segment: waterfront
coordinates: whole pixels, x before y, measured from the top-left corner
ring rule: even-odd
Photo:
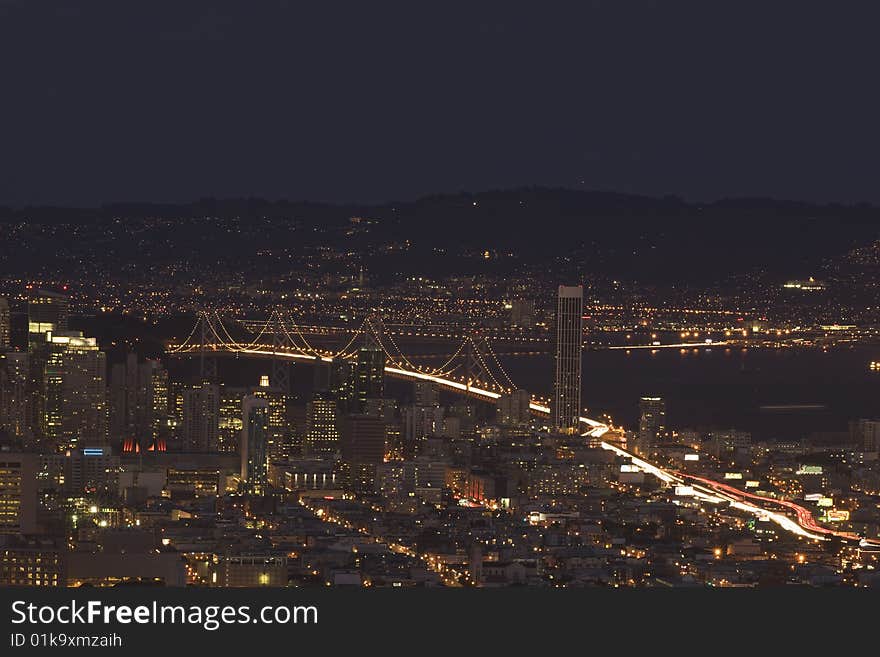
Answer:
[[[608,412],[615,421],[629,428],[637,424],[637,401],[640,396],[663,396],[667,401],[667,419],[672,428],[716,427],[735,428],[751,431],[758,440],[785,440],[805,437],[814,432],[846,432],[848,419],[875,416],[880,395],[880,373],[870,371],[868,364],[877,351],[869,348],[805,349],[729,349],[716,347],[682,351],[677,349],[620,351],[598,350],[585,351],[583,358],[583,402],[594,416]],[[509,358],[503,362],[514,381],[539,394],[546,394],[552,381],[553,361],[550,355]]]

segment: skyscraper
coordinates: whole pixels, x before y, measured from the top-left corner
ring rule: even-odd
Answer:
[[[554,393],[552,409],[552,418],[555,428],[565,432],[577,432],[581,410],[582,342],[583,286],[559,286],[558,291],[556,319],[556,344]]]
[[[642,397],[639,402],[639,431],[636,449],[641,455],[646,456],[650,453],[651,448],[656,444],[658,439],[665,430],[665,420],[666,408],[665,401],[659,397]]]
[[[39,290],[28,298],[28,339],[29,345],[38,345],[43,342],[43,336],[47,331],[64,332],[68,330],[69,305],[67,297],[50,291]]]
[[[306,455],[313,456],[329,455],[337,452],[339,448],[339,419],[337,403],[330,393],[316,391],[306,407],[306,429],[303,446],[303,450]]]
[[[520,426],[528,424],[530,417],[530,409],[531,397],[527,390],[519,389],[502,395],[498,400],[498,414],[497,412],[498,423],[505,426]]]
[[[169,428],[168,417],[168,373],[159,361],[149,359],[140,364],[135,353],[129,353],[124,363],[115,364],[111,369],[110,386],[110,433],[112,442],[121,443],[127,447],[137,445],[140,450],[154,449],[158,450],[163,449],[167,440]]]
[[[267,458],[271,461],[284,460],[290,456],[290,444],[287,417],[287,397],[281,388],[272,386],[268,376],[262,376],[258,386],[250,391],[252,395],[265,399],[268,404],[268,421]]]
[[[4,298],[0,297],[0,351],[2,351],[10,348],[11,342],[11,323],[10,312],[7,300]]]
[[[10,436],[17,439],[26,439],[32,437],[34,428],[33,415],[34,410],[33,397],[29,383],[29,354],[21,352],[9,352],[4,354],[0,352],[0,433],[5,432]]]
[[[403,454],[405,458],[413,458],[421,452],[428,437],[438,435],[442,430],[444,421],[445,409],[439,405],[427,406],[419,406],[413,405],[402,409],[404,430],[403,435]]]
[[[61,451],[86,446],[104,445],[108,442],[106,390],[106,355],[98,348],[96,339],[85,337],[79,332],[65,332],[58,333],[48,332],[44,334],[45,354],[43,377],[41,428],[44,438],[53,446]]]
[[[245,387],[234,387],[222,385],[219,389],[220,397],[218,409],[218,451],[228,453],[239,453],[243,426],[242,405],[244,397],[249,393]]]
[[[374,347],[362,347],[358,352],[356,357],[355,384],[356,412],[363,412],[367,399],[378,399],[384,396],[384,379],[385,355],[382,350]]]
[[[247,491],[258,494],[265,492],[268,480],[268,459],[269,423],[270,405],[267,399],[253,395],[246,395],[242,402],[242,428],[240,452],[241,462],[241,477]]]
[[[201,452],[213,452],[218,451],[219,445],[218,437],[219,423],[220,389],[217,384],[202,382],[183,391],[183,447],[184,451]]]
[[[343,422],[341,445],[344,478],[346,486],[354,492],[369,493],[374,492],[377,465],[383,462],[385,451],[386,428],[383,419],[374,416],[362,415],[348,415]]]

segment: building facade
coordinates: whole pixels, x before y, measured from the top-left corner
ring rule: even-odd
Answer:
[[[559,286],[557,298],[555,372],[552,418],[554,426],[559,430],[566,432],[575,432],[578,428],[581,409],[582,347],[583,286]]]

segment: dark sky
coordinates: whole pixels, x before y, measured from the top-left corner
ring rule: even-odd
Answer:
[[[411,198],[429,193],[540,184],[654,194],[675,193],[694,199],[765,195],[795,199],[880,202],[880,111],[878,2],[760,0],[520,2],[332,2],[177,0],[172,2],[0,0],[0,204],[92,204],[122,200],[181,201],[206,196],[368,201]]]

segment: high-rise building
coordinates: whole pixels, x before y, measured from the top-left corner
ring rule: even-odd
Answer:
[[[36,454],[17,453],[0,451],[0,534],[34,534],[37,529],[37,477],[39,458]]]
[[[647,455],[665,431],[666,421],[666,408],[665,401],[659,397],[642,397],[639,401],[639,429],[637,443],[637,451],[643,455]]]
[[[11,319],[9,307],[7,300],[4,298],[0,297],[0,351],[2,351],[10,348],[11,344]]]
[[[303,452],[309,456],[315,456],[335,454],[339,449],[339,419],[337,403],[330,393],[322,392],[315,392],[312,400],[306,404],[306,429],[303,444]]]
[[[265,492],[268,481],[268,443],[270,436],[269,420],[270,410],[270,404],[267,399],[253,395],[246,395],[242,402],[242,420],[243,424],[240,449],[241,465],[241,477],[247,491],[258,494]]]
[[[267,444],[267,458],[271,461],[286,460],[290,455],[290,434],[288,430],[287,413],[287,396],[281,388],[272,386],[268,376],[262,376],[258,386],[251,390],[252,395],[266,400],[268,404],[268,420],[269,434]]]
[[[519,389],[508,393],[502,394],[498,401],[498,423],[505,426],[522,426],[528,424],[531,416],[530,409],[531,397],[527,390]]]
[[[552,418],[555,428],[565,432],[577,432],[581,410],[582,342],[583,286],[559,286],[558,290],[556,320],[556,344],[554,394],[552,408]]]
[[[168,373],[158,360],[149,360],[139,364],[136,353],[129,353],[124,363],[115,364],[111,369],[109,393],[110,401],[110,430],[111,442],[121,444],[128,450],[164,450],[169,436],[168,399],[169,392]]]
[[[417,406],[434,406],[439,405],[439,392],[435,384],[430,381],[420,381],[418,380],[414,382],[414,404]]]
[[[353,359],[336,356],[328,363],[320,362],[315,365],[314,391],[330,393],[337,402],[341,412],[346,412],[353,403],[355,396],[356,372],[356,363]]]
[[[33,434],[34,425],[33,418],[33,398],[29,384],[29,354],[21,352],[0,353],[0,433],[6,432],[10,437],[22,441],[29,439]]]
[[[178,380],[169,380],[169,397],[168,401],[169,431],[170,436],[176,447],[174,448],[179,450],[183,444],[183,416],[185,384]],[[238,443],[238,433],[234,438],[236,446]]]
[[[356,412],[362,412],[368,399],[381,399],[384,394],[384,379],[385,355],[382,350],[374,347],[364,347],[358,350],[356,358],[355,385]]]
[[[38,345],[43,342],[43,336],[47,331],[60,332],[68,331],[69,306],[67,297],[50,291],[39,290],[28,298],[28,339],[29,345]]]
[[[230,453],[239,451],[243,419],[241,414],[242,400],[249,394],[266,399],[269,404],[269,436],[267,449],[270,461],[284,460],[290,456],[292,436],[287,416],[287,396],[282,389],[270,385],[269,377],[264,375],[259,378],[259,385],[248,388],[220,385],[219,390],[220,397],[218,416],[218,451]]]
[[[377,465],[383,462],[385,452],[386,424],[381,418],[365,415],[347,415],[343,422],[341,442],[342,461],[345,485],[352,491],[363,493],[374,493]]]
[[[510,305],[510,320],[512,326],[517,327],[529,328],[534,326],[535,312],[535,304],[533,300],[525,299],[513,299]]]
[[[209,382],[203,382],[184,390],[182,415],[183,419],[182,444],[183,451],[200,452],[218,452],[219,407],[220,399],[220,386]]]
[[[219,389],[220,397],[218,411],[218,452],[235,453],[239,452],[243,427],[242,404],[243,400],[248,393],[248,389],[241,387],[234,387],[222,385]]]
[[[727,430],[715,430],[711,431],[705,448],[708,453],[719,459],[727,459],[731,457],[735,457],[738,450],[748,449],[751,445],[751,433],[734,429]]]
[[[404,430],[403,435],[403,454],[405,458],[412,458],[421,452],[427,438],[441,433],[443,428],[445,409],[439,405],[431,406],[413,406],[402,408]]]
[[[107,445],[108,439],[108,418],[106,382],[106,355],[98,348],[96,339],[83,336],[81,332],[45,332],[45,343],[41,350],[44,355],[41,428],[43,437],[53,446],[61,451],[78,447]]]
[[[880,451],[880,420],[870,419],[861,419],[850,422],[850,433],[853,441],[857,446],[857,448],[867,452],[876,452]]]

